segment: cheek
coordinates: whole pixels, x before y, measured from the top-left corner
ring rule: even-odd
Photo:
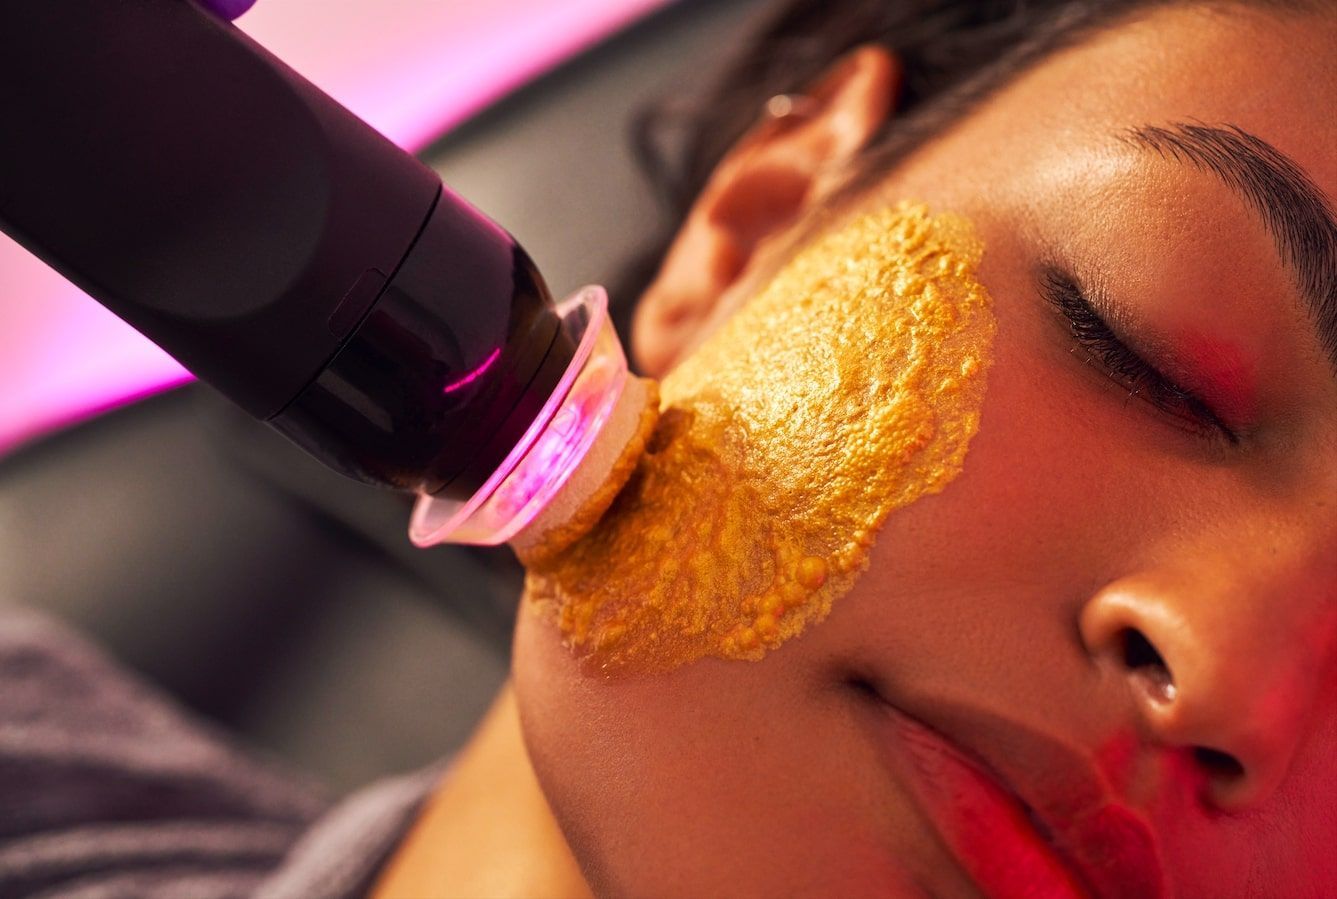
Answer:
[[[756,660],[826,617],[834,600],[848,590],[866,566],[868,546],[888,513],[942,489],[956,476],[976,428],[994,328],[990,299],[974,275],[982,250],[968,222],[950,215],[930,216],[923,207],[905,204],[854,218],[802,250],[727,326],[667,378],[661,388],[665,407],[646,454],[599,526],[557,558],[531,565],[527,593],[595,674],[664,671],[705,657]]]
[[[1160,512],[1187,498],[1179,467],[1166,464],[1166,446],[1175,437],[1140,400],[1131,399],[1091,365],[1083,365],[1062,323],[1037,292],[1031,265],[1037,252],[1004,214],[966,207],[978,223],[989,250],[979,266],[979,277],[992,299],[996,322],[987,392],[979,404],[979,424],[959,472],[946,489],[892,511],[880,531],[870,559],[878,579],[955,592],[1018,587],[1033,601],[1036,587],[1052,594],[1072,595],[1099,585],[1129,563],[1140,539],[1170,523]]]
[[[829,621],[810,635],[835,653],[853,651],[871,659],[894,658],[904,676],[998,684],[998,701],[1019,696],[1034,697],[1038,684],[1052,684],[1051,653],[1070,651],[1081,604],[1127,565],[1149,520],[1142,497],[1153,493],[1147,484],[1145,452],[1134,451],[1126,426],[1100,413],[1099,384],[1094,391],[1062,343],[1063,332],[1046,318],[1020,261],[1029,257],[1000,229],[984,234],[990,248],[980,275],[995,302],[997,325],[987,391],[980,407],[979,427],[959,473],[946,489],[894,510],[886,519],[869,554],[869,568],[849,595],[836,604]],[[1057,708],[1067,684],[1060,684],[1040,705]],[[1109,405],[1116,416],[1125,414],[1117,400]]]

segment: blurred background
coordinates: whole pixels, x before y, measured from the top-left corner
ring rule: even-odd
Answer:
[[[508,550],[413,549],[406,537],[409,500],[333,475],[211,393],[143,338],[0,234],[0,577],[0,604],[41,608],[65,620],[194,711],[239,735],[242,743],[323,779],[336,793],[447,754],[462,744],[504,677],[521,574]],[[631,122],[651,100],[691,94],[710,78],[767,3],[759,0],[260,0],[237,26],[440,173],[445,183],[510,230],[529,251],[559,298],[584,283],[609,283],[658,230],[660,213],[636,167],[631,147]],[[622,321],[635,297],[614,296]]]

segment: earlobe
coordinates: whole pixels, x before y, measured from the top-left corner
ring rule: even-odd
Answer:
[[[899,79],[899,67],[888,49],[869,45],[850,52],[815,83],[803,97],[789,104],[774,104],[718,164],[675,238],[656,278],[642,298],[633,328],[633,352],[643,372],[661,377],[734,299],[729,296],[757,259],[763,247],[779,240],[821,202],[851,161],[888,120]]]

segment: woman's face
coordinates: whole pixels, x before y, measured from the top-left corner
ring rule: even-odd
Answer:
[[[521,613],[514,668],[531,759],[570,844],[596,891],[617,896],[938,895],[1061,896],[1051,884],[1076,877],[1099,895],[1149,896],[1160,877],[1169,896],[1316,896],[1337,882],[1337,382],[1309,292],[1319,291],[1334,314],[1333,225],[1301,218],[1333,214],[1331,203],[1273,209],[1269,195],[1301,171],[1320,199],[1337,197],[1337,34],[1330,21],[1176,8],[1118,27],[1042,63],[908,160],[859,202],[870,209],[907,197],[971,219],[986,248],[978,276],[993,297],[997,330],[980,423],[959,476],[942,491],[894,511],[879,531],[867,571],[824,621],[754,663],[708,658],[663,674],[606,679],[584,675],[549,622]],[[757,287],[744,281],[720,298],[720,317]],[[1137,356],[1101,335],[1100,318]],[[1138,356],[1178,386],[1160,384]],[[1097,307],[1094,323],[1073,291]]]

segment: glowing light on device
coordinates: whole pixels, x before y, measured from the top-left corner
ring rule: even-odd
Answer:
[[[422,548],[444,542],[486,544],[504,543],[530,523],[558,493],[591,448],[617,404],[628,379],[627,361],[607,315],[607,295],[601,287],[586,287],[558,306],[563,329],[579,340],[577,351],[561,381],[527,432],[490,479],[466,503],[420,494],[410,524],[410,538]]]
[[[460,378],[445,385],[442,392],[449,394],[456,391],[475,381],[482,375],[494,364],[501,353],[501,347],[493,349],[486,359],[478,366]]]

